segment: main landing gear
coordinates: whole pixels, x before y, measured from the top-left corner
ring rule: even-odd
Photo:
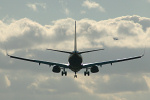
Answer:
[[[63,77],[63,75],[67,76],[67,70],[66,72],[64,67],[63,70],[61,74],[62,74]]]
[[[62,71],[61,75],[62,73],[62,77],[63,75],[67,76],[67,72],[66,71]]]
[[[90,73],[91,72],[89,72],[87,67],[85,73],[84,71],[84,76],[88,75],[89,77]]]
[[[90,73],[89,71],[85,71],[84,74],[84,76],[88,75],[89,77]]]

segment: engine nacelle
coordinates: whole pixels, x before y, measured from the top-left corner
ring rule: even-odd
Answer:
[[[91,72],[94,73],[100,72],[99,71],[99,70],[97,66],[92,66],[91,68]]]
[[[54,66],[52,70],[54,73],[59,73],[61,70],[59,66]]]

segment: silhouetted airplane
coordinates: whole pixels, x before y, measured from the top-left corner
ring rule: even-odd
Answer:
[[[39,65],[41,64],[45,64],[53,67],[52,71],[56,73],[60,73],[61,69],[63,69],[62,73],[61,73],[63,77],[63,75],[67,76],[67,71],[66,73],[65,69],[69,69],[73,71],[74,72],[75,72],[74,78],[78,78],[77,77],[76,73],[82,69],[86,69],[86,71],[84,73],[85,77],[87,74],[89,77],[90,73],[88,70],[89,70],[89,68],[92,73],[96,73],[99,72],[99,68],[98,68],[99,66],[102,67],[102,65],[109,64],[120,62],[125,61],[136,59],[140,58],[144,56],[144,54],[139,56],[132,57],[120,59],[113,60],[100,62],[92,63],[84,64],[83,65],[82,60],[83,62],[81,54],[86,53],[92,52],[95,51],[103,50],[105,49],[100,49],[85,51],[81,52],[77,51],[77,47],[76,34],[76,20],[75,23],[75,34],[74,47],[74,51],[72,52],[59,50],[47,49],[48,50],[56,51],[59,52],[71,54],[70,55],[68,59],[69,64],[65,64],[52,62],[46,61],[36,60],[24,58],[10,55],[7,52],[7,54],[10,58],[14,58],[16,59],[28,61],[38,63]]]
[[[120,40],[116,37],[112,38],[115,40]]]

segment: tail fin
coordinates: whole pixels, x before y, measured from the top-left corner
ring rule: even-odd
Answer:
[[[74,47],[74,51],[77,51],[77,46],[76,33],[76,20],[75,22],[75,34]]]
[[[6,46],[5,47],[6,55],[9,56]]]
[[[76,20],[75,23],[75,34],[74,47],[74,51],[79,54],[87,53],[101,50],[105,50],[103,49],[99,49],[91,50],[80,52],[76,52],[77,50],[77,43],[76,30]],[[50,49],[46,49],[48,50],[60,52],[64,53],[73,54],[73,52],[66,51],[58,50]]]
[[[77,51],[77,47],[76,34],[76,20],[75,22],[75,34],[74,47],[74,51]],[[48,50],[60,52],[65,53],[72,54],[72,52],[64,51],[60,50],[48,49],[46,50]]]

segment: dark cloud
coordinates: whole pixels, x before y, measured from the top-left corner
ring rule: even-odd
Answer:
[[[144,91],[148,91],[149,89],[149,88],[146,83],[144,79],[144,78],[139,75],[133,75],[135,74],[131,75],[133,74],[129,75],[120,75],[110,76],[108,81],[107,82],[103,82],[105,81],[101,79],[103,81],[99,81],[96,83],[102,83],[95,87],[99,87],[96,90],[96,94],[97,92],[100,93],[108,93],[108,94],[112,93],[127,92],[133,92]]]

